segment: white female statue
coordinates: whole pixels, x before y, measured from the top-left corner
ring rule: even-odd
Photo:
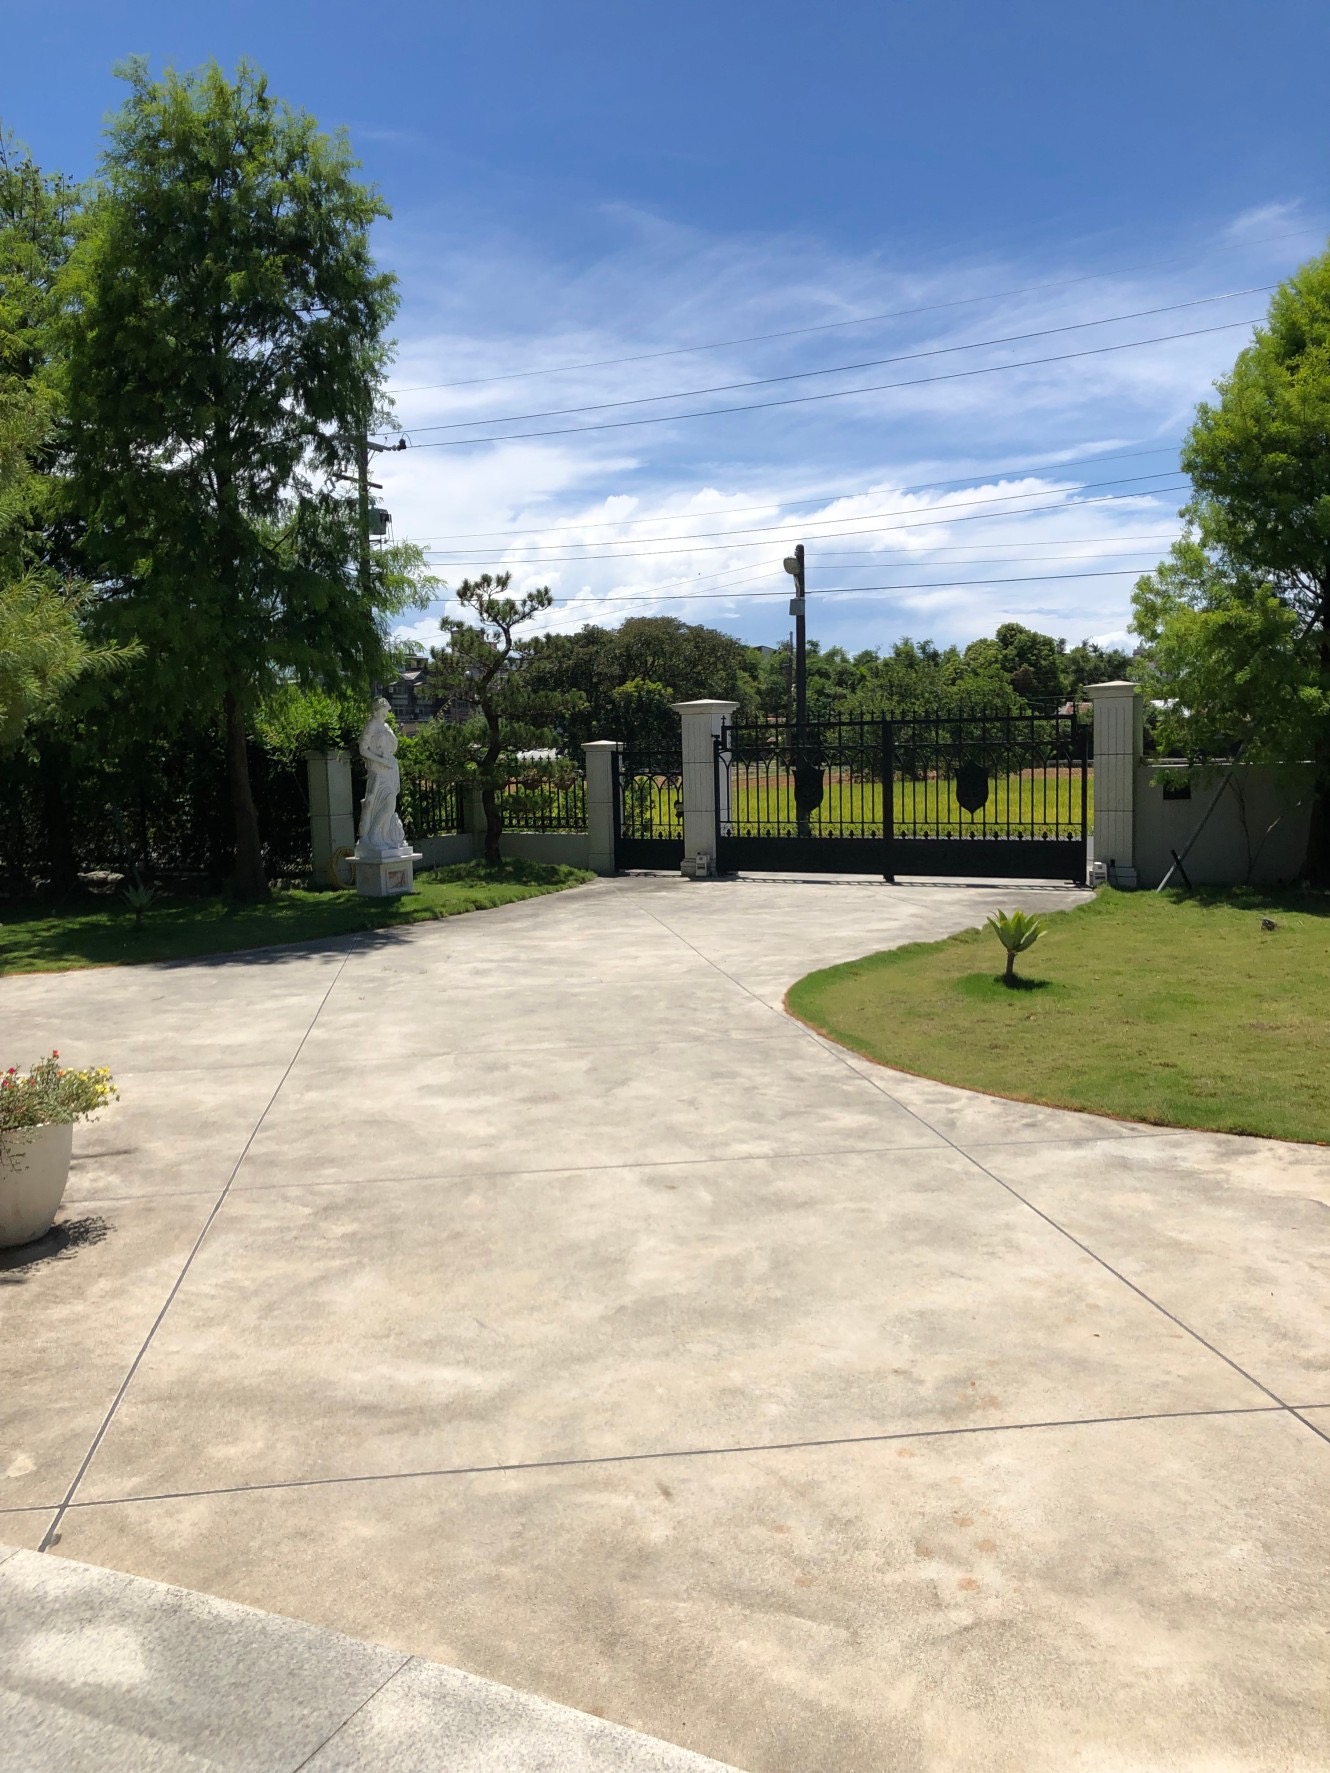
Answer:
[[[371,716],[360,735],[359,751],[367,770],[366,792],[361,803],[357,853],[376,852],[382,854],[399,855],[408,848],[402,823],[396,809],[400,783],[400,773],[396,758],[398,738],[385,720],[391,706],[384,698],[373,701]]]

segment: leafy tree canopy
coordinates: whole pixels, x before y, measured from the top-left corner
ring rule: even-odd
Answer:
[[[585,739],[631,734],[648,743],[652,735],[670,731],[672,702],[712,695],[738,701],[745,716],[788,716],[793,706],[793,648],[788,640],[775,648],[748,647],[720,631],[666,617],[632,618],[616,630],[590,625],[573,633],[540,638],[531,643],[531,681],[554,690],[576,690],[584,700],[577,715],[556,724],[560,746],[573,754]],[[808,642],[808,698],[811,717],[957,711],[966,708],[1025,710],[1028,706],[1078,697],[1086,683],[1132,675],[1136,668],[1132,654],[1085,641],[1076,646],[1010,622],[993,637],[943,649],[926,640],[900,639],[884,654],[870,648],[851,655],[842,647]]]
[[[1134,627],[1146,644],[1149,689],[1166,703],[1159,730],[1161,743],[1195,759],[1241,751],[1248,761],[1313,762],[1315,785],[1306,872],[1315,885],[1330,886],[1330,252],[1306,264],[1275,293],[1267,320],[1217,388],[1218,400],[1201,404],[1180,456],[1195,491],[1183,513],[1188,529],[1162,566],[1139,581],[1134,596]]]
[[[80,620],[87,592],[61,572],[52,534],[51,464],[60,406],[52,366],[52,332],[57,309],[56,284],[69,249],[77,193],[66,179],[46,175],[9,137],[0,136],[0,750],[12,748],[33,718],[52,709],[63,692],[83,675],[124,661],[114,650],[89,648]]]
[[[669,702],[710,697],[746,700],[752,693],[754,661],[750,648],[722,631],[664,616],[630,618],[614,629],[591,624],[574,633],[538,637],[530,644],[530,685],[555,693],[574,693],[582,700],[556,722],[559,745],[573,755],[586,740],[615,736],[628,713],[617,692],[633,682],[656,685]]]
[[[424,565],[409,549],[359,565],[355,507],[335,478],[354,457],[355,441],[379,415],[396,286],[372,261],[368,230],[387,210],[375,191],[357,181],[348,144],[273,98],[262,75],[243,63],[232,81],[215,65],[154,81],[138,59],[122,68],[130,94],[111,124],[99,189],[81,221],[66,286],[65,335],[69,469],[102,631],[144,644],[132,691],[142,711],[176,723],[224,713],[237,838],[237,887],[250,897],[265,891],[261,846],[245,760],[245,721],[282,682],[365,692],[385,657],[386,617],[424,589]]]
[[[582,700],[579,690],[555,689],[538,680],[531,666],[536,646],[519,638],[515,631],[553,603],[548,588],[538,588],[515,598],[507,596],[512,575],[505,573],[464,581],[455,595],[471,619],[445,616],[441,624],[448,644],[431,655],[430,689],[450,705],[465,704],[474,711],[471,719],[460,725],[438,718],[420,736],[417,748],[445,779],[480,788],[485,818],[485,860],[498,864],[503,823],[497,793],[524,765],[523,753],[555,747],[554,722],[580,713]]]

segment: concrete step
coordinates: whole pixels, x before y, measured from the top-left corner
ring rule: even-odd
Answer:
[[[44,1554],[0,1546],[0,1771],[10,1773],[389,1773],[728,1773],[721,1764],[614,1724],[442,1665],[199,1593]]]

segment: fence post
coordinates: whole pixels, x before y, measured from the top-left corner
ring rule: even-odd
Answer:
[[[1143,706],[1138,685],[1128,681],[1112,681],[1086,686],[1085,692],[1093,703],[1094,735],[1094,824],[1093,853],[1095,865],[1105,864],[1110,885],[1126,890],[1135,889],[1137,882],[1134,853],[1134,794],[1137,768],[1143,748]]]
[[[356,842],[350,752],[344,749],[306,752],[313,878],[318,886],[330,885],[329,864],[337,849],[353,850]]]
[[[623,748],[619,741],[601,740],[584,743],[588,834],[588,867],[599,875],[613,875],[616,870],[616,815],[613,776],[613,759]]]
[[[718,812],[716,798],[715,742],[727,717],[737,709],[737,701],[702,699],[672,705],[681,719],[684,850],[681,872],[690,879],[714,877],[717,871]]]

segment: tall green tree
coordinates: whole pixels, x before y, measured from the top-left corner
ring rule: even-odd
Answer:
[[[418,739],[417,751],[447,779],[480,789],[485,820],[484,853],[488,864],[498,865],[503,822],[498,793],[517,772],[524,752],[554,747],[554,721],[577,710],[583,701],[579,691],[552,688],[532,672],[533,645],[515,631],[553,603],[550,591],[543,587],[509,598],[510,573],[464,581],[455,594],[470,618],[445,617],[440,625],[448,638],[447,645],[431,654],[430,690],[450,706],[467,705],[474,711],[471,719],[461,724],[437,717]]]
[[[65,573],[55,529],[53,469],[60,406],[53,359],[58,280],[69,253],[78,192],[65,178],[45,174],[11,137],[0,135],[0,750],[14,746],[32,718],[50,709],[65,690],[90,669],[112,663],[111,655],[89,647],[80,619],[87,593]]]
[[[642,698],[625,700],[619,692],[633,682],[654,685],[673,701],[719,696],[745,702],[751,697],[754,667],[748,647],[722,631],[666,616],[630,617],[613,630],[593,623],[573,633],[539,637],[531,643],[529,683],[555,694],[573,693],[573,712],[555,722],[560,745],[571,752],[588,739],[629,736],[634,715],[646,711]],[[651,731],[660,724],[653,714]]]
[[[1137,676],[1141,664],[1132,652],[1086,639],[1067,649],[1060,641],[1058,657],[1062,698],[1075,700],[1080,698],[1086,685],[1099,682],[1128,680]]]
[[[1240,744],[1244,759],[1286,764],[1310,760],[1315,772],[1306,875],[1316,886],[1330,886],[1330,256],[1329,252],[1303,266],[1273,296],[1267,319],[1217,388],[1218,400],[1201,404],[1180,456],[1195,492],[1183,512],[1187,531],[1160,568],[1137,582],[1133,625],[1146,644],[1148,687],[1168,704],[1159,724],[1160,741],[1195,758],[1220,755]]]
[[[396,285],[370,255],[370,227],[388,211],[375,191],[358,180],[346,138],[321,133],[312,118],[273,99],[263,75],[244,63],[231,80],[216,66],[152,80],[142,60],[121,68],[130,95],[110,125],[99,193],[83,218],[67,281],[68,460],[100,625],[111,637],[141,641],[145,655],[130,684],[145,721],[224,722],[229,790],[236,835],[235,889],[246,898],[266,893],[261,837],[249,773],[245,731],[255,712],[282,682],[366,692],[384,657],[387,616],[420,590],[421,564],[410,552],[362,559],[356,508],[337,479],[353,461],[356,441],[380,416]]]

